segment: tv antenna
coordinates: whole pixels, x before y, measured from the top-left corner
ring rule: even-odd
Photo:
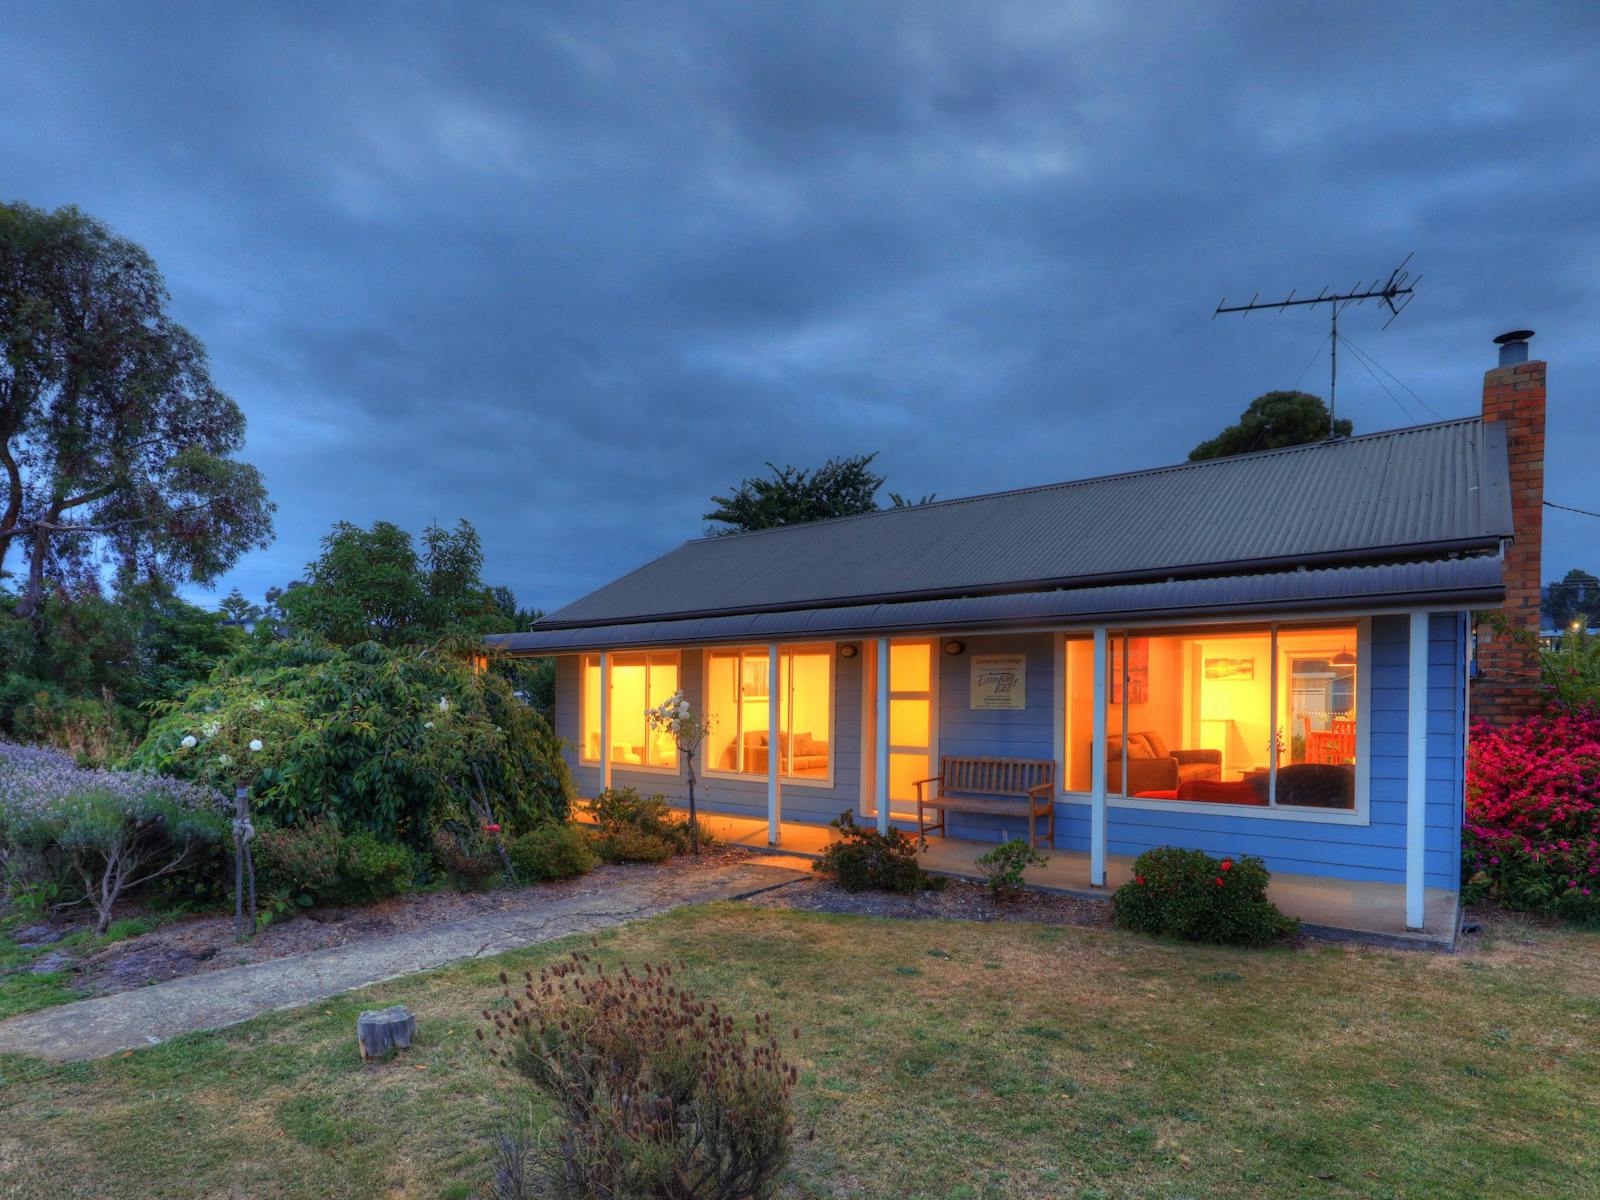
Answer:
[[[1330,354],[1329,437],[1334,436],[1336,407],[1338,316],[1347,307],[1375,299],[1391,313],[1381,328],[1386,329],[1410,303],[1416,286],[1422,278],[1420,274],[1413,277],[1405,269],[1413,256],[1409,254],[1380,286],[1376,278],[1371,284],[1359,283],[1346,293],[1330,293],[1326,286],[1316,297],[1296,298],[1293,289],[1283,301],[1259,302],[1259,292],[1247,304],[1228,306],[1224,296],[1212,314],[1239,313],[1247,314],[1259,310],[1276,310],[1281,312],[1290,307],[1330,305]]]

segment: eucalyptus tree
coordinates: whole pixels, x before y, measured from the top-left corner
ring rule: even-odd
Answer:
[[[249,549],[266,546],[272,537],[272,507],[258,470],[235,457],[243,446],[246,420],[235,402],[214,385],[202,342],[170,316],[165,282],[145,250],[73,206],[49,211],[14,202],[0,205],[0,570],[24,578],[15,611],[36,620],[48,582],[85,582],[112,566],[122,574],[174,583],[210,583]]]

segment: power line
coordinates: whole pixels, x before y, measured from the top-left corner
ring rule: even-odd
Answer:
[[[1557,503],[1547,499],[1542,502],[1545,506],[1579,514],[1598,519],[1600,519],[1600,512],[1595,512],[1584,509]]]
[[[1291,390],[1297,390],[1306,373],[1315,362],[1322,348],[1327,342],[1330,335],[1325,333],[1315,350],[1297,377]]]
[[[1407,421],[1414,424],[1418,423],[1416,419],[1394,393],[1377,374],[1367,360],[1367,356],[1355,348],[1354,344],[1346,337],[1345,342],[1347,346],[1355,352],[1357,361],[1365,368],[1379,386],[1398,407]]]
[[[1430,405],[1413,389],[1386,368],[1362,348],[1358,346],[1346,335],[1345,343],[1367,358],[1381,371],[1406,391],[1425,409],[1440,420],[1448,419]]]
[[[1346,343],[1356,354],[1358,359],[1371,373],[1374,365],[1386,374],[1415,398],[1417,402],[1436,418],[1441,421],[1448,420],[1424,400],[1412,389],[1386,369],[1379,364],[1366,352],[1346,338]],[[1458,428],[1455,432],[1457,437],[1469,451],[1473,449],[1473,442]],[[1414,419],[1402,405],[1402,411],[1409,421]],[[1398,398],[1389,393],[1394,400],[1398,403]],[[1378,379],[1379,385],[1383,387],[1382,380]]]

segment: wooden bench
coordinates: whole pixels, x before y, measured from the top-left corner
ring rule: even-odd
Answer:
[[[950,811],[989,815],[1026,817],[1030,846],[1037,846],[1037,818],[1047,817],[1046,844],[1053,840],[1054,820],[1055,762],[1047,760],[942,756],[940,776],[916,782],[919,842],[934,830],[947,837],[946,813]],[[938,819],[931,822],[925,819],[925,810],[938,810]]]

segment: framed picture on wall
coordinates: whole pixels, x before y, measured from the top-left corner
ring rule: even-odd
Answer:
[[[1204,678],[1208,680],[1247,681],[1253,680],[1255,661],[1253,657],[1209,657],[1204,659]]]
[[[1127,649],[1127,665],[1128,703],[1133,704],[1147,703],[1149,696],[1149,638],[1131,637],[1125,639],[1117,638],[1112,645],[1112,661],[1111,704],[1122,704],[1123,662],[1123,647],[1125,641]]]

